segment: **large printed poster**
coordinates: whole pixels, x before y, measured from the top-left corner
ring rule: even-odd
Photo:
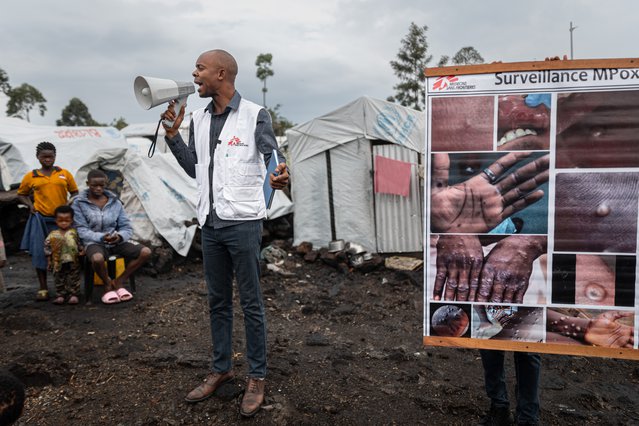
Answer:
[[[427,165],[425,246],[424,344],[590,355],[639,359],[637,270],[639,197],[639,71],[637,59],[608,61],[565,61],[461,67],[451,76],[449,68],[427,70],[426,123]]]

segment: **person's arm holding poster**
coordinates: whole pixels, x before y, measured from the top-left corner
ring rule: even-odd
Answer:
[[[481,274],[481,278],[475,301],[498,303],[523,303],[523,299],[528,287],[534,261],[547,251],[547,236],[511,235],[498,242],[485,259]]]
[[[457,233],[484,233],[489,231],[511,215],[542,199],[545,193],[538,187],[549,180],[549,155],[545,155],[510,172],[508,170],[528,157],[531,152],[513,152],[503,156],[477,175],[463,182],[450,186],[448,182],[450,165],[448,154],[433,154],[433,173],[431,193],[431,222],[432,232]]]

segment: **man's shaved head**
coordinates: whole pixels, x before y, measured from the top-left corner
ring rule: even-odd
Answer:
[[[236,61],[234,57],[226,51],[221,49],[215,49],[203,53],[202,56],[214,62],[218,66],[225,69],[227,73],[229,81],[234,83],[238,72],[238,66]]]

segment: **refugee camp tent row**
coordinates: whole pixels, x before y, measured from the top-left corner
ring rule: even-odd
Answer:
[[[295,204],[294,245],[307,241],[318,247],[327,247],[331,241],[339,239],[361,245],[369,251],[381,253],[398,252],[415,252],[423,250],[423,177],[424,133],[425,125],[423,113],[388,102],[367,97],[362,97],[338,109],[288,130],[287,138],[291,160],[292,180],[292,199]]]
[[[37,126],[16,118],[0,118],[0,190],[7,191],[18,186],[25,173],[40,166],[35,154],[37,144],[45,140],[53,143],[57,150],[57,164],[72,173],[81,189],[86,188],[86,174],[93,168],[102,168],[112,180],[122,177],[120,197],[133,223],[134,239],[157,246],[161,244],[160,235],[181,255],[186,256],[193,241],[197,226],[194,220],[196,216],[196,183],[181,168],[171,153],[163,149],[157,151],[150,159],[147,155],[151,139],[144,137],[125,137],[125,133],[111,127],[69,127]],[[279,193],[268,213],[271,219],[292,212],[292,202],[284,195]]]

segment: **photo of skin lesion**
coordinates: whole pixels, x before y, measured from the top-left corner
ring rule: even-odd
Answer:
[[[614,348],[634,348],[634,315],[633,311],[613,310],[571,309],[566,308],[548,308],[546,314],[546,343],[596,346]]]
[[[565,304],[602,306],[620,306],[631,307],[635,305],[636,256],[567,254],[554,254],[552,268],[552,303]]]
[[[555,181],[555,218],[554,249],[561,252],[632,253],[636,251],[638,205],[639,201],[639,173],[626,172],[624,173],[557,173]]]
[[[433,97],[431,107],[431,151],[492,151],[494,134],[494,106],[495,98],[491,96],[460,96],[456,97]]]
[[[547,239],[546,235],[453,235],[431,235],[431,242],[428,289],[431,300],[507,303],[542,304],[546,303],[546,277],[547,263],[546,259]]]
[[[503,95],[498,97],[498,118],[497,141],[497,150],[503,151],[526,150],[548,150],[550,146],[550,126],[551,104],[551,93],[535,93],[533,94]]]
[[[557,100],[556,168],[595,168],[618,167],[639,167],[639,102],[639,90],[628,91],[559,93]]]
[[[545,234],[547,230],[548,202],[549,154],[545,152],[522,152],[459,154],[436,153],[432,155],[431,166],[431,192],[430,213],[431,233],[495,233],[508,234],[516,232]]]
[[[471,334],[473,338],[482,339],[504,340],[534,342],[542,342],[544,333],[543,308],[537,307],[513,306],[491,305],[474,305],[472,322],[473,326]]]
[[[430,303],[430,335],[444,337],[470,337],[471,315],[471,306],[464,304],[450,304]]]

